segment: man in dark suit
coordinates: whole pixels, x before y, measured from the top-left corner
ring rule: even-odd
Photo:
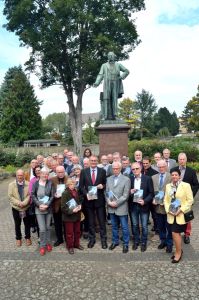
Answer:
[[[166,252],[171,254],[172,250],[173,244],[171,228],[170,224],[168,224],[167,219],[167,215],[164,206],[163,202],[166,185],[171,182],[171,177],[169,172],[167,172],[167,164],[165,160],[159,160],[157,164],[159,171],[159,173],[153,176],[152,177],[153,185],[155,194],[158,194],[159,192],[163,192],[162,197],[158,202],[156,198],[154,196],[153,203],[153,204],[156,214],[157,227],[159,235],[160,240],[160,244],[158,245],[158,249],[164,249],[166,246]]]
[[[171,169],[170,173],[171,172],[177,169],[180,169],[181,173],[181,180],[185,182],[190,184],[193,194],[193,196],[194,198],[199,188],[199,185],[197,177],[195,170],[187,166],[186,165],[187,161],[187,157],[185,153],[179,153],[178,158],[178,160],[179,166],[176,167],[172,169]],[[186,231],[184,233],[184,242],[185,244],[189,244],[190,242],[191,226],[191,222],[187,223]]]
[[[90,156],[90,168],[83,169],[80,176],[79,189],[80,195],[84,196],[84,206],[86,210],[88,215],[89,231],[89,239],[88,248],[93,248],[96,241],[95,232],[95,212],[99,223],[102,248],[105,249],[107,248],[107,239],[105,219],[105,197],[104,192],[106,181],[106,172],[104,169],[97,167],[98,160],[96,156]],[[90,198],[88,195],[89,187],[93,186],[97,186],[97,199],[93,200],[89,200]]]
[[[134,175],[130,178],[131,180],[131,214],[133,226],[133,250],[137,250],[137,249],[141,241],[141,250],[142,252],[146,251],[147,247],[148,225],[148,219],[150,203],[152,202],[154,194],[153,185],[151,177],[141,174],[141,168],[139,163],[133,163],[131,167]],[[142,233],[140,237],[140,226],[139,222],[141,222]]]
[[[152,168],[151,165],[151,159],[147,156],[143,158],[143,162],[142,163],[143,165],[141,173],[150,177],[154,176],[154,175],[158,174],[158,171]],[[158,234],[157,223],[157,219],[155,210],[154,206],[151,201],[149,212],[150,210],[149,216],[150,218],[150,212],[153,220],[153,226],[151,230],[155,232],[155,234]],[[149,221],[148,223],[150,224]]]

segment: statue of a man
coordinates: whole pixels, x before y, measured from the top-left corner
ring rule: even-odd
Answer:
[[[101,108],[102,118],[106,120],[114,120],[117,118],[118,114],[118,98],[121,98],[124,92],[123,87],[122,80],[126,78],[128,76],[129,72],[124,66],[119,63],[116,62],[116,57],[114,53],[109,51],[108,56],[108,62],[103,64],[101,67],[100,71],[94,84],[94,87],[97,87],[104,79],[103,91],[103,95],[101,98]],[[124,72],[121,75],[120,72]]]

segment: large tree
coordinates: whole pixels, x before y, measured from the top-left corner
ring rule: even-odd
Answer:
[[[106,61],[106,52],[113,51],[116,53],[118,60],[127,59],[129,54],[139,42],[138,36],[134,22],[133,13],[145,8],[144,7],[144,0],[122,0],[118,1],[106,0],[39,0],[5,0],[4,14],[8,21],[6,25],[7,30],[14,32],[18,35],[22,45],[30,47],[31,53],[27,65],[32,71],[36,71],[42,83],[43,88],[54,84],[62,86],[67,97],[73,138],[75,147],[75,151],[79,154],[82,143],[82,122],[81,118],[82,110],[82,98],[84,92],[94,81],[101,64]]]
[[[169,110],[165,107],[161,107],[155,115],[154,118],[156,120],[155,129],[155,133],[156,133],[165,128],[167,128],[170,134],[172,135],[176,135],[179,131],[179,122],[176,113],[174,112],[171,114]],[[164,133],[164,130],[163,131]]]
[[[192,97],[192,99],[188,101],[187,105],[186,105],[181,118],[182,118],[182,124],[187,128],[189,132],[194,131],[199,131],[199,85],[198,87],[198,91],[196,95],[197,96]]]
[[[24,72],[23,71],[21,66],[15,67],[9,69],[5,76],[4,81],[0,89],[0,139],[5,143],[12,143],[22,145],[23,141],[27,139],[33,139],[41,137],[42,127],[41,117],[39,113],[40,106],[41,102],[37,98],[35,95],[34,90]]]
[[[63,112],[64,113],[57,113],[49,114],[47,117],[42,120],[43,126],[44,133],[45,132],[54,132],[52,131],[59,133],[66,133],[67,128],[68,116],[67,114]]]
[[[139,117],[138,120],[138,125],[140,129],[140,134],[141,138],[143,137],[143,133],[146,132],[152,133],[154,129],[154,120],[153,118],[155,114],[157,109],[157,104],[156,106],[155,100],[152,94],[151,94],[147,91],[143,89],[142,89],[141,93],[137,93],[136,98],[135,104],[135,108]]]

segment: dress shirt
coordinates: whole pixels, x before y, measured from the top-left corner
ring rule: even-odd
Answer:
[[[135,177],[134,184],[134,189],[139,190],[140,190],[141,182],[141,176],[137,177]]]

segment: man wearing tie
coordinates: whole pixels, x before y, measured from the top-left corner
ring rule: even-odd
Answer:
[[[158,249],[164,249],[166,246],[166,251],[167,253],[171,253],[173,244],[172,238],[172,234],[170,226],[167,221],[167,215],[164,206],[163,201],[164,195],[163,193],[163,198],[161,199],[162,201],[157,202],[157,199],[153,198],[153,204],[155,208],[157,225],[158,233],[159,233],[160,243],[158,246]],[[159,192],[161,191],[165,193],[166,186],[169,182],[170,184],[171,178],[170,173],[167,172],[167,163],[163,160],[159,160],[157,164],[160,173],[153,176],[152,177],[153,184],[155,195]]]
[[[104,192],[106,181],[106,172],[104,169],[97,167],[98,161],[96,156],[92,155],[90,158],[90,167],[82,170],[80,177],[79,186],[79,192],[84,198],[84,206],[86,210],[88,215],[89,231],[89,239],[88,248],[93,248],[95,244],[96,240],[95,231],[95,212],[99,223],[102,249],[107,249],[107,239],[105,219],[105,199]],[[88,193],[90,187],[97,186],[97,192],[96,199],[90,200]]]

